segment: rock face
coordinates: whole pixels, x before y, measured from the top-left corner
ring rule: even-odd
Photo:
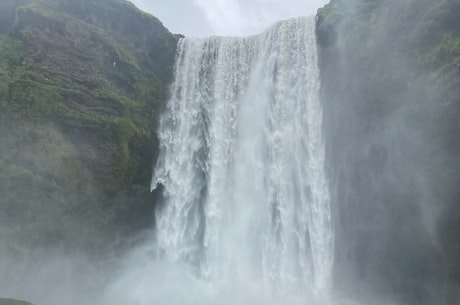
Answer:
[[[156,18],[140,11],[125,0],[2,0],[0,4],[0,195],[0,245],[7,247],[17,244],[35,246],[56,246],[72,249],[100,250],[115,245],[119,239],[137,231],[151,221],[152,199],[149,189],[151,170],[156,152],[155,123],[167,97],[168,82],[171,78],[177,40]]]
[[[459,237],[460,211],[458,207],[460,175],[459,117],[460,113],[460,2],[455,0],[420,0],[398,1],[360,0],[335,0],[318,11],[317,34],[320,47],[320,60],[328,166],[333,191],[337,240],[335,267],[336,286],[359,295],[380,293],[407,304],[459,304],[445,287],[458,285],[460,277],[460,241]]]
[[[27,302],[11,299],[6,299],[0,298],[0,305],[32,305],[32,304]]]

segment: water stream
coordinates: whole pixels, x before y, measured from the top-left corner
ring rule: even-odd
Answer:
[[[160,155],[154,171],[152,189],[162,184],[165,190],[165,201],[155,214],[157,224],[155,242],[161,260],[173,265],[181,264],[188,265],[194,277],[206,283],[212,291],[222,291],[234,287],[278,295],[321,295],[329,286],[333,261],[334,241],[328,185],[325,173],[324,146],[322,135],[322,110],[319,98],[319,78],[314,18],[297,18],[278,23],[260,35],[246,38],[214,37],[206,39],[184,38],[179,42],[175,70],[168,109],[160,124]]]

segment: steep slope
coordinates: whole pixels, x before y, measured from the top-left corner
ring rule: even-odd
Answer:
[[[460,2],[456,0],[420,0],[398,1],[362,0],[334,0],[318,12],[317,31],[321,57],[322,96],[325,106],[324,126],[335,210],[337,239],[335,272],[337,287],[360,294],[380,292],[407,304],[457,304],[458,300],[452,292],[458,290],[459,271],[459,237],[460,210],[458,206],[460,175],[459,142],[460,77]],[[356,280],[355,285],[350,285],[350,277]]]
[[[0,6],[0,194],[0,245],[20,250],[17,245],[59,246],[65,249],[99,250],[115,244],[118,238],[134,232],[151,220],[150,213],[153,202],[149,187],[153,157],[156,153],[154,126],[165,100],[172,69],[178,37],[172,34],[155,18],[140,11],[127,1],[117,0],[46,0],[34,1],[2,0]]]
[[[32,304],[22,301],[15,300],[11,299],[1,299],[0,297],[0,305],[32,305]]]

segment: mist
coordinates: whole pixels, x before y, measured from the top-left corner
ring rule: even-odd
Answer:
[[[333,198],[337,239],[334,275],[337,287],[358,296],[368,295],[386,296],[400,303],[439,304],[449,298],[445,291],[448,269],[439,224],[443,222],[442,215],[447,207],[440,197],[455,193],[446,189],[446,180],[458,178],[454,175],[446,176],[446,161],[455,167],[452,157],[446,158],[446,148],[441,135],[443,110],[438,106],[449,99],[443,93],[448,84],[437,82],[435,73],[429,74],[420,65],[426,34],[418,31],[427,20],[419,18],[432,6],[433,1],[403,2],[395,1],[362,3],[358,1],[333,2],[341,13],[319,25],[318,32],[322,53],[322,96],[325,109],[326,157],[329,162],[329,176],[335,193]],[[326,23],[332,20],[338,21],[331,30]],[[361,26],[361,22],[370,23],[368,27]]]

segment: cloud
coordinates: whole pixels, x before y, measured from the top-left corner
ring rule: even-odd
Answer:
[[[245,36],[260,33],[278,20],[299,16],[314,15],[317,9],[329,1],[327,0],[167,0],[130,0],[140,8],[159,18],[172,32],[184,34],[190,36],[230,35]]]
[[[189,36],[209,36],[215,34],[212,26],[208,21],[205,13],[202,8],[196,5],[193,0],[129,0],[139,8],[150,13],[159,19],[171,32],[183,34]]]
[[[319,7],[328,2],[324,0],[312,0],[308,1],[304,0],[194,0],[206,15],[210,23],[219,35],[249,35],[256,34],[261,32],[272,24],[279,20],[286,19],[293,17],[309,15],[314,15]]]

